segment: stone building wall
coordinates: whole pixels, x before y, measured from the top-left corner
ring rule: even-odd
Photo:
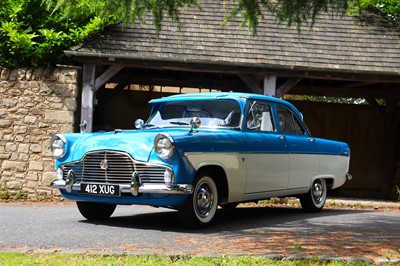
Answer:
[[[78,79],[78,70],[69,68],[49,68],[9,69],[0,68],[0,197],[13,196],[33,198],[40,198],[56,196],[59,192],[48,187],[50,183],[55,177],[55,161],[49,149],[49,140],[53,134],[73,132],[75,120],[75,112],[77,108],[77,98],[79,94]]]

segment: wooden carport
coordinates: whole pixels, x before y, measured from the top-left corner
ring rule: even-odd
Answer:
[[[96,102],[111,97],[110,90],[105,90],[105,85],[111,83],[117,84],[113,90],[124,94],[124,88],[131,84],[217,89],[223,91],[245,91],[281,97],[286,94],[299,95],[365,98],[368,104],[360,105],[342,105],[307,102],[303,101],[295,103],[304,114],[306,122],[315,136],[338,139],[348,142],[352,149],[352,160],[351,169],[354,179],[336,193],[347,196],[395,197],[395,185],[400,185],[400,171],[396,162],[400,165],[400,114],[399,110],[400,90],[400,27],[389,22],[379,14],[367,11],[361,15],[332,16],[325,14],[318,16],[312,29],[304,26],[299,34],[295,27],[277,26],[273,17],[266,16],[258,28],[258,36],[252,36],[246,28],[238,28],[240,20],[233,20],[224,26],[220,25],[230,6],[219,1],[205,0],[201,2],[202,10],[186,10],[181,16],[180,29],[167,18],[158,36],[150,22],[146,25],[124,26],[119,24],[106,28],[101,34],[65,52],[68,56],[83,64],[81,121],[87,121],[89,131],[93,130],[95,123],[93,117]],[[130,127],[136,117],[132,116]],[[138,99],[143,94],[136,94]]]

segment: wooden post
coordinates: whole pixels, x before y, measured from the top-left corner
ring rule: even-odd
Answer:
[[[384,166],[383,173],[384,171],[383,188],[383,194],[385,198],[396,199],[397,197],[395,187],[397,181],[396,178],[396,155],[398,146],[396,145],[398,140],[397,130],[398,130],[400,122],[399,110],[398,106],[399,100],[398,98],[386,98],[386,106],[384,115],[384,120],[385,126],[384,130],[385,134],[385,138],[383,140],[383,150]]]
[[[268,75],[264,77],[264,95],[272,96],[275,97],[276,95],[276,83],[277,77],[275,76],[268,76]]]
[[[87,124],[86,129],[87,132],[92,132],[93,128],[93,110],[95,82],[95,71],[96,67],[95,64],[89,63],[85,63],[83,66],[82,96],[81,113],[81,125],[85,120]]]

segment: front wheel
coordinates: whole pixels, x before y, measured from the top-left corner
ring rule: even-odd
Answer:
[[[77,206],[81,214],[88,220],[92,220],[94,221],[99,220],[103,220],[107,219],[112,215],[116,208],[116,205],[102,203],[90,202],[83,202],[77,201]]]
[[[318,212],[322,210],[324,206],[326,200],[327,194],[327,190],[326,181],[323,179],[318,179],[314,180],[310,189],[308,193],[305,194],[300,197],[300,202],[303,209],[304,210],[308,212]]]
[[[181,221],[186,227],[193,228],[201,228],[205,227],[210,224],[215,216],[218,205],[218,194],[217,187],[215,183],[212,178],[206,175],[202,175],[197,178],[194,186],[195,188],[193,194],[189,195],[185,203],[179,209],[179,213]]]

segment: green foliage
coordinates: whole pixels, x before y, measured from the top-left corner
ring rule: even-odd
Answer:
[[[328,12],[332,10],[339,14],[350,10],[358,12],[368,7],[372,7],[377,9],[394,18],[399,16],[399,0],[219,0],[226,3],[233,3],[234,7],[221,23],[226,24],[233,18],[240,16],[242,20],[240,27],[247,25],[249,30],[255,35],[260,21],[263,19],[266,11],[274,14],[278,23],[285,23],[288,25],[296,25],[299,30],[303,22],[312,25],[317,14],[321,12]],[[177,22],[179,27],[179,19],[181,11],[188,8],[195,8],[202,9],[198,0],[79,0],[80,5],[76,5],[76,1],[64,0],[44,0],[48,7],[53,6],[67,16],[71,15],[86,9],[88,13],[93,13],[102,18],[124,21],[125,24],[138,22],[145,23],[147,18],[147,14],[151,13],[153,17],[153,23],[157,31],[161,30],[162,25],[165,15],[168,15],[172,21]]]
[[[149,12],[153,17],[153,23],[157,31],[161,31],[162,23],[166,15],[179,26],[179,19],[181,11],[188,8],[196,8],[202,10],[198,0],[80,0],[81,6],[76,5],[75,1],[61,0],[45,0],[47,6],[55,6],[56,10],[60,10],[64,15],[68,16],[77,12],[77,9],[87,8],[89,12],[94,12],[103,19],[112,17],[113,19],[122,21],[126,24],[130,23],[134,24],[137,22],[145,23]],[[235,5],[228,15],[224,18],[223,24],[228,23],[232,18],[240,16],[242,19],[241,27],[247,25],[249,29],[253,34],[257,34],[257,29],[259,22],[263,17],[265,11],[269,11],[275,15],[279,23],[285,22],[289,25],[296,24],[299,28],[301,24],[309,19],[312,24],[315,17],[320,11],[328,11],[328,7],[333,7],[343,13],[346,12],[348,0],[255,0],[219,0],[226,3],[231,2]],[[96,11],[90,8],[97,5]]]
[[[0,188],[0,199],[6,199],[10,198],[10,195],[8,190],[7,190],[5,182],[2,184],[0,184],[1,185]]]
[[[257,28],[259,21],[263,16],[262,11],[262,7],[266,8],[268,11],[273,12],[274,6],[271,1],[245,0],[239,0],[235,8],[233,8],[229,15],[224,18],[223,24],[228,23],[233,17],[241,16],[242,20],[240,27],[242,27],[247,24],[249,30],[255,35],[257,32]]]
[[[400,187],[398,186],[396,186],[397,192],[396,192],[398,197],[398,201],[400,201]]]
[[[360,10],[368,8],[371,8],[376,9],[387,15],[389,19],[396,20],[394,21],[399,21],[400,19],[400,1],[398,0],[359,0],[359,6],[358,6]]]
[[[289,249],[290,252],[294,252],[301,251],[303,248],[301,244],[296,244],[295,246]]]
[[[345,13],[348,7],[348,0],[280,0],[276,1],[272,0],[238,0],[232,2],[238,2],[237,5],[225,19],[223,23],[227,23],[231,19],[239,15],[242,17],[243,21],[241,26],[247,24],[248,28],[255,35],[257,32],[257,27],[259,23],[259,20],[263,18],[262,9],[267,10],[276,16],[275,17],[278,23],[285,23],[289,26],[296,25],[299,31],[301,25],[304,23],[309,23],[312,25],[317,14],[321,12],[328,12],[331,6],[331,10],[335,10],[340,13]]]
[[[260,266],[265,265],[288,266],[311,265],[365,265],[365,263],[350,263],[343,261],[318,261],[317,259],[289,260],[274,260],[261,257],[245,256],[222,256],[218,257],[182,256],[160,256],[142,255],[138,256],[128,255],[92,255],[90,254],[80,255],[57,253],[35,253],[31,254],[2,252],[0,255],[0,264],[3,265],[67,265],[71,266],[78,265],[94,265],[98,266],[107,265],[156,265],[195,266],[199,265],[206,266],[220,266],[241,265],[245,266],[254,265]]]
[[[42,0],[2,0],[2,6],[0,10],[0,66],[13,68],[18,67],[34,65],[47,65],[66,62],[63,50],[67,49],[73,45],[82,41],[93,34],[103,29],[107,22],[88,11],[82,12],[77,11],[66,16],[60,12],[53,12],[55,5],[50,4],[46,5],[42,4]],[[80,6],[77,0],[72,2]]]
[[[1,185],[0,183],[0,199],[6,200],[11,199],[17,199],[15,200],[25,199],[26,197],[26,196],[23,192],[19,190],[16,192],[10,192],[7,188],[5,180]]]
[[[148,14],[152,14],[153,19],[153,23],[157,31],[160,31],[162,22],[167,14],[171,20],[179,24],[179,19],[182,10],[191,7],[201,8],[198,4],[197,0],[79,0],[79,5],[76,4],[76,1],[64,0],[44,0],[48,9],[54,5],[55,10],[63,14],[64,18],[80,12],[85,12],[81,10],[84,10],[106,21],[122,21],[126,24],[130,23],[135,24],[136,22],[145,23],[148,18]]]
[[[335,97],[319,96],[299,95],[293,95],[287,94],[289,95],[284,95],[284,99],[287,100],[311,101],[314,102],[334,103],[341,104],[366,104],[366,103],[365,99],[361,98],[351,98]]]
[[[14,198],[18,200],[25,199],[26,197],[26,195],[21,191],[17,191],[14,196]]]
[[[99,32],[106,26],[120,20],[125,23],[145,23],[151,13],[154,26],[158,33],[162,28],[162,24],[167,16],[179,26],[179,20],[181,12],[188,8],[202,9],[197,0],[0,0],[0,66],[12,68],[35,65],[50,65],[58,63],[65,64],[67,60],[63,51]],[[339,14],[350,10],[358,12],[365,8],[375,8],[387,14],[391,19],[399,20],[400,14],[400,0],[219,0],[228,3],[233,3],[234,7],[221,23],[228,23],[230,19],[240,16],[242,20],[241,26],[247,26],[252,34],[257,34],[257,27],[267,11],[275,15],[277,22],[299,27],[304,23],[312,25],[317,14],[331,10],[338,10]]]

